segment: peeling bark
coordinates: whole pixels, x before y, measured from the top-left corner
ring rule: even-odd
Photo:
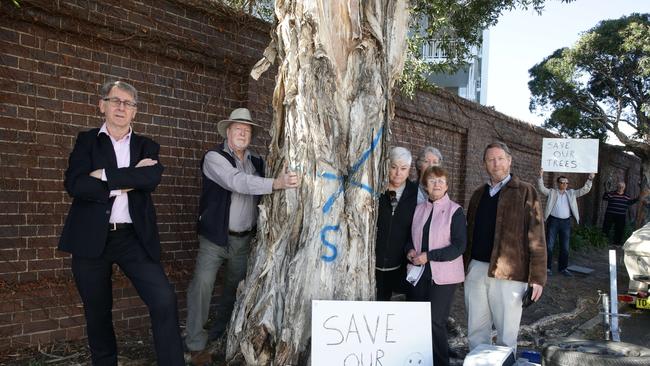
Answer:
[[[392,91],[404,64],[408,23],[407,0],[276,0],[277,26],[272,34],[273,42],[251,75],[258,76],[276,59],[279,67],[273,101],[274,114],[268,163],[272,174],[277,174],[284,164],[303,175],[300,189],[276,193],[265,198],[260,206],[257,241],[252,250],[246,279],[240,286],[228,336],[227,356],[228,362],[264,365],[286,365],[307,364],[309,357],[311,299],[372,300],[375,294],[374,273],[375,205],[377,194],[384,189],[385,154],[389,133],[389,123],[393,116]]]

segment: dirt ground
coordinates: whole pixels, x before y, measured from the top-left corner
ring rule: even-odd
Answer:
[[[544,289],[542,298],[523,312],[518,343],[518,351],[529,350],[541,351],[547,343],[556,339],[578,334],[583,338],[592,340],[603,339],[602,329],[599,324],[589,329],[578,329],[584,324],[596,316],[601,311],[598,290],[609,293],[609,259],[608,248],[589,248],[591,249],[578,252],[573,251],[570,255],[570,265],[577,265],[594,269],[592,273],[588,275],[577,273],[572,277],[567,277],[556,272],[557,257],[554,258],[554,274],[550,276]],[[457,361],[462,359],[468,351],[466,335],[466,317],[462,287],[457,292],[452,311],[452,317],[456,322],[451,331],[453,335],[450,340],[450,346],[459,356]],[[622,249],[617,249],[617,259],[618,289],[619,293],[627,291],[627,274],[623,264]]]
[[[576,274],[573,278],[554,273],[549,279],[541,300],[524,311],[519,339],[519,350],[542,350],[545,344],[552,340],[575,334],[579,327],[597,315],[599,310],[598,298],[598,290],[609,292],[608,248],[601,248],[571,253],[570,263],[594,269],[594,272],[588,275]],[[0,365],[89,365],[89,356],[85,341],[54,344],[40,349],[16,350],[0,355]],[[118,336],[120,355],[120,365],[126,366],[147,365],[155,365],[151,338],[135,335]],[[458,287],[454,301],[450,323],[450,346],[457,355],[452,364],[462,364],[462,358],[467,354],[466,321],[462,287]],[[622,263],[622,251],[618,249],[618,285],[619,293],[627,291],[627,274]],[[580,329],[580,336],[587,339],[602,339],[601,328],[597,325],[589,329]],[[214,346],[218,351],[217,359],[223,359],[221,354],[224,347],[221,343]],[[212,364],[219,365],[224,364],[218,360]]]

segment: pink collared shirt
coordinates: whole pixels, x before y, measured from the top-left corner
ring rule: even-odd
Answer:
[[[130,127],[129,132],[122,138],[120,140],[116,140],[109,134],[105,122],[101,128],[98,134],[105,133],[110,139],[113,146],[117,162],[117,167],[120,168],[128,167],[130,163],[130,141],[132,130]],[[116,196],[115,197],[109,220],[110,223],[132,223],[128,205],[128,194],[124,193],[120,190],[110,190],[110,197]],[[102,169],[102,180],[107,181],[105,169]]]

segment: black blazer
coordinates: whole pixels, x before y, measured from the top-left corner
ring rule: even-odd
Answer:
[[[130,165],[125,168],[117,168],[116,156],[110,138],[105,134],[98,135],[99,128],[79,133],[74,148],[69,157],[69,164],[65,174],[64,187],[73,200],[60,239],[58,249],[80,257],[98,258],[103,253],[108,231],[108,224],[114,199],[109,197],[110,191],[116,189],[134,188],[128,193],[129,211],[137,236],[149,256],[155,261],[160,260],[160,243],[156,220],[156,216],[151,194],[160,182],[164,167],[159,163],[153,166],[136,168],[135,165],[144,158],[158,159],[159,145],[151,139],[132,133],[130,143]],[[97,169],[105,169],[107,182],[92,177],[88,174]]]

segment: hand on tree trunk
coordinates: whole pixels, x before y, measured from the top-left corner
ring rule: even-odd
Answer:
[[[273,182],[273,189],[276,190],[294,188],[300,187],[301,178],[294,172],[288,172],[286,164],[283,168],[282,173],[279,177],[275,178]]]

